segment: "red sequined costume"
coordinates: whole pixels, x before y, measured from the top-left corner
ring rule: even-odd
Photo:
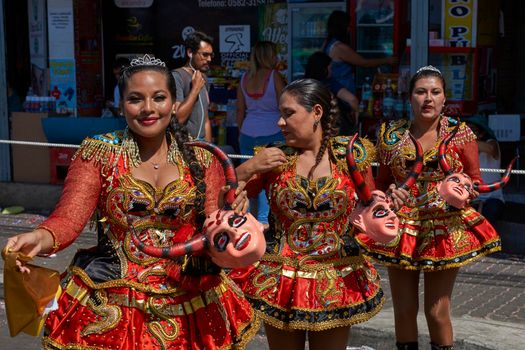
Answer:
[[[282,147],[289,161],[278,170],[255,176],[247,185],[250,197],[256,195],[263,187],[267,191],[270,204],[270,229],[266,236],[267,242],[267,252],[259,262],[247,268],[233,270],[230,275],[241,287],[247,297],[263,320],[273,326],[283,330],[297,329],[319,331],[342,326],[347,326],[368,320],[380,310],[384,300],[379,278],[375,269],[361,254],[353,238],[353,228],[349,221],[349,214],[355,205],[354,185],[349,176],[345,159],[348,137],[335,137],[330,140],[329,149],[332,176],[310,180],[296,173],[297,150],[287,147]],[[368,141],[359,140],[354,146],[354,155],[360,171],[368,171],[368,180],[373,187],[370,167],[375,151],[373,145]]]
[[[462,266],[477,258],[502,249],[498,234],[485,218],[468,205],[463,209],[458,209],[448,206],[437,192],[437,185],[446,176],[439,166],[438,157],[439,141],[424,154],[424,167],[415,185],[411,187],[409,201],[397,214],[400,219],[399,237],[388,245],[375,242],[363,234],[357,235],[357,240],[369,256],[384,264],[410,270],[438,270]],[[392,183],[400,183],[406,176],[411,164],[415,157],[415,149],[409,137],[410,121],[401,120],[382,125],[378,141],[378,149],[380,165],[379,175],[376,184],[378,188],[384,190]],[[473,181],[481,181],[477,147],[474,133],[462,122],[459,129],[446,150],[446,159],[454,172],[463,172],[469,175]],[[452,131],[457,124],[455,119],[442,117],[440,121],[439,140]]]
[[[59,308],[48,315],[43,343],[45,349],[185,349],[198,350],[243,348],[257,330],[259,324],[249,303],[243,296],[241,291],[220,269],[204,256],[185,257],[178,261],[153,258],[138,251],[131,239],[127,219],[132,218],[140,239],[149,245],[167,247],[176,242],[183,242],[196,233],[194,201],[198,194],[189,170],[179,150],[174,151],[174,164],[178,165],[180,177],[162,189],[132,177],[129,166],[130,157],[123,149],[123,132],[115,132],[86,139],[71,164],[60,202],[50,217],[38,227],[50,230],[55,240],[55,251],[65,248],[75,240],[95,210],[99,219],[98,246],[78,252],[62,280],[63,291],[58,301]],[[199,148],[195,150],[198,160],[205,169],[206,194],[206,213],[216,209],[218,190],[224,183],[223,173],[219,163],[210,153]],[[191,267],[200,274],[188,277],[189,283],[184,284],[167,276],[167,271],[175,265]],[[185,229],[174,232],[183,225]]]

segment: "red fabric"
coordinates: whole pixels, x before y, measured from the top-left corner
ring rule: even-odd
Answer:
[[[63,191],[59,201],[49,218],[39,225],[39,228],[44,228],[50,230],[53,234],[59,245],[59,251],[70,245],[79,235],[92,215],[97,205],[102,187],[100,175],[100,164],[95,164],[95,160],[89,161],[85,161],[78,157],[69,166],[68,174],[65,180]]]
[[[251,197],[265,187],[270,203],[271,236],[267,240],[267,252],[257,264],[247,268],[231,270],[230,276],[241,287],[265,322],[280,329],[286,330],[301,329],[315,331],[350,325],[367,320],[380,310],[383,298],[377,273],[371,264],[360,255],[358,249],[352,250],[351,243],[353,231],[348,217],[355,205],[355,189],[347,170],[331,163],[331,176],[312,180],[296,174],[294,158],[289,158],[289,163],[279,169],[253,177],[247,185]],[[362,173],[373,189],[373,178],[370,169]]]
[[[410,199],[397,213],[400,220],[399,230],[400,235],[396,241],[386,245],[375,242],[364,234],[357,234],[356,239],[368,255],[385,264],[407,269],[439,270],[463,265],[474,259],[501,249],[498,234],[485,218],[468,206],[460,211],[447,205],[438,193],[438,187],[445,175],[439,167],[435,168],[438,143],[433,147],[425,152],[423,170],[415,185],[410,188]],[[379,189],[387,189],[390,184],[402,182],[408,171],[404,164],[407,159],[414,159],[415,147],[404,147],[409,143],[408,136],[402,129],[396,135],[404,135],[398,138],[396,143],[382,142],[386,135],[393,135],[394,131],[387,128],[379,137],[378,149],[380,165],[379,174],[376,182]],[[475,181],[481,180],[477,145],[471,130],[463,124],[447,148],[446,153],[447,160],[453,172],[465,172]],[[447,119],[442,119],[440,127],[440,134],[445,135],[454,125],[449,125]],[[390,128],[399,127],[400,124],[390,124]]]
[[[478,151],[478,146],[476,141],[471,141],[458,147],[460,157],[464,172],[469,175],[474,182],[484,183],[483,182],[480,171],[480,167]]]
[[[176,242],[183,242],[201,230],[195,227],[195,199],[199,196],[187,165],[179,163],[180,177],[163,188],[155,188],[150,184],[133,176],[127,166],[128,160],[118,150],[119,144],[101,145],[105,136],[115,141],[115,135],[109,134],[88,142],[87,150],[94,152],[102,151],[88,160],[78,156],[72,164],[66,181],[64,193],[56,210],[41,226],[52,231],[63,249],[76,238],[96,207],[102,219],[100,237],[107,241],[98,248],[83,252],[82,269],[78,266],[70,268],[63,281],[66,286],[58,302],[59,308],[48,315],[46,326],[50,336],[43,341],[59,348],[69,346],[73,348],[156,349],[162,348],[159,339],[164,339],[166,349],[225,349],[245,344],[256,332],[259,324],[251,307],[238,288],[223,273],[187,278],[177,273],[183,262],[150,257],[138,250],[131,240],[128,221],[132,221],[138,236],[144,244],[165,248]],[[224,182],[221,166],[214,158],[199,157],[205,170],[206,193],[205,212],[211,212],[217,208],[218,193]],[[81,335],[89,326],[100,323],[104,326],[92,334]],[[160,317],[156,309],[169,306]],[[121,154],[114,165],[113,156]],[[113,318],[114,324],[103,323]]]
[[[89,306],[82,303],[65,292],[59,300],[59,309],[51,314],[46,321],[46,328],[52,330],[48,337],[56,343],[78,347],[98,347],[102,349],[115,349],[156,350],[163,347],[154,333],[178,334],[175,339],[165,341],[166,349],[207,350],[228,349],[236,339],[241,337],[249,323],[255,323],[250,306],[232,284],[224,284],[215,301],[202,308],[190,302],[196,298],[206,299],[205,295],[197,293],[183,294],[171,297],[153,296],[127,288],[114,288],[104,289],[111,302],[99,308],[99,315]],[[173,305],[175,310],[179,310],[179,306],[187,311],[179,315],[169,317],[170,322],[151,313],[145,313],[135,307],[120,306],[121,317],[112,329],[99,333],[82,336],[79,330],[85,330],[87,326],[104,322],[104,312],[116,307],[119,299],[141,301],[142,306],[149,302],[163,302],[159,306]],[[84,288],[89,288],[79,279],[75,278],[73,283]],[[224,316],[230,321],[226,327]]]

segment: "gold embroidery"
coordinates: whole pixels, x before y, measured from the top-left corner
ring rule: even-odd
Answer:
[[[158,321],[152,321],[146,323],[148,329],[154,338],[158,340],[162,349],[164,350],[167,349],[167,341],[173,341],[178,337],[179,333],[179,326],[176,320],[167,319],[162,322]]]
[[[121,319],[122,315],[121,309],[117,306],[113,305],[108,305],[108,299],[105,290],[97,290],[91,298],[87,302],[87,304],[95,314],[101,317],[103,319],[89,324],[81,331],[80,335],[84,337],[91,334],[99,334],[104,333],[113,329],[117,326]]]

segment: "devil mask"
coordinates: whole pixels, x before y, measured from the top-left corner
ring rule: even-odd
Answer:
[[[347,151],[347,164],[360,201],[350,215],[350,219],[353,225],[377,242],[383,243],[387,243],[396,238],[398,234],[399,220],[397,216],[391,209],[392,205],[390,198],[384,192],[377,190],[371,192],[356,166],[352,150],[357,134],[356,134],[349,143]],[[410,173],[404,183],[399,187],[408,190],[415,182],[422,168],[422,149],[418,142],[410,134],[410,136],[416,147],[416,159]]]

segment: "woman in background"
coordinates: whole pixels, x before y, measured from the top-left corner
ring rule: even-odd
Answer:
[[[242,75],[237,92],[237,122],[240,132],[239,139],[241,154],[246,155],[253,155],[255,147],[285,141],[277,123],[279,116],[278,100],[285,85],[285,80],[275,68],[277,64],[277,46],[271,41],[259,41],[253,46],[250,58],[250,68],[248,72]],[[257,209],[256,217],[263,225],[268,225],[268,213],[269,209],[264,190],[257,198],[251,201],[252,209]]]
[[[357,53],[355,50],[350,47],[348,31],[349,25],[349,18],[346,12],[339,10],[335,10],[330,15],[327,22],[327,37],[324,42],[321,50],[328,55],[332,60],[332,77],[354,95],[356,94],[356,88],[352,66],[365,67],[375,67],[383,65],[393,65],[397,63],[398,59],[392,56],[377,58],[365,58]],[[347,124],[343,118],[342,122],[341,133],[344,135],[352,134],[356,130],[357,124]]]
[[[359,114],[358,108],[359,102],[357,97],[332,76],[332,61],[330,57],[321,51],[313,53],[309,58],[305,70],[305,78],[309,78],[319,80],[329,88],[333,95],[337,97],[340,111],[340,121],[341,125],[357,125]]]

